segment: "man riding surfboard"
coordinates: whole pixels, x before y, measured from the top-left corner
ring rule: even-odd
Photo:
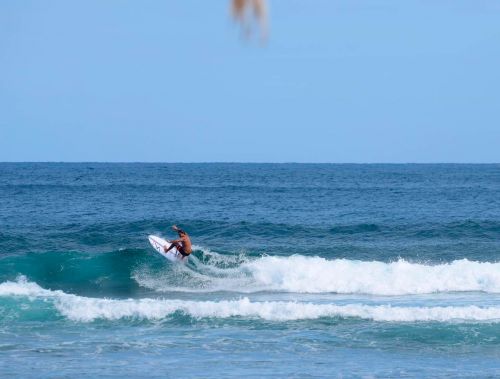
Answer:
[[[179,239],[167,241],[171,243],[170,247],[164,246],[165,253],[172,249],[174,247],[176,247],[178,251],[181,255],[185,257],[189,256],[192,252],[192,245],[188,234],[183,230],[174,225],[173,224],[172,229],[178,233]]]

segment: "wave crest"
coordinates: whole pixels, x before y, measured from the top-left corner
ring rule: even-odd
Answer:
[[[362,261],[343,259],[328,260],[324,258],[295,255],[287,257],[265,256],[253,259],[242,257],[238,260],[234,258],[210,252],[211,261],[191,257],[189,266],[173,268],[173,275],[160,275],[156,272],[140,270],[133,273],[134,279],[142,286],[158,291],[204,292],[227,291],[246,293],[269,291],[300,293],[328,293],[382,295],[386,296],[420,294],[447,292],[477,292],[500,293],[500,263],[477,262],[464,259],[436,265],[409,262],[403,259],[394,262]]]
[[[247,297],[235,300],[207,301],[156,299],[108,299],[84,297],[57,291],[47,290],[32,282],[28,282],[25,278],[20,278],[15,282],[4,282],[0,284],[0,297],[17,296],[27,297],[31,300],[38,299],[52,301],[54,306],[59,313],[70,320],[82,322],[89,322],[100,319],[107,320],[132,319],[159,320],[180,313],[196,318],[229,318],[234,317],[255,318],[273,321],[282,321],[316,319],[325,317],[358,318],[378,321],[401,322],[428,321],[446,322],[453,321],[479,321],[500,322],[500,307],[457,306],[437,307],[423,307],[419,306],[407,307],[384,305],[351,304],[343,305],[288,301],[250,301]]]
[[[474,262],[464,259],[437,265],[428,265],[408,262],[402,259],[395,262],[388,263],[373,261],[355,261],[343,259],[329,260],[317,257],[312,258],[296,255],[288,258],[272,257],[265,257],[248,263],[243,266],[251,272],[255,282],[269,289],[302,293],[313,293],[332,292],[346,294],[352,293],[378,295],[396,295],[421,294],[445,292],[478,291],[496,293],[500,292],[500,263],[488,263]]]

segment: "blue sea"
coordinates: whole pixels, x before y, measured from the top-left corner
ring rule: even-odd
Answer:
[[[290,378],[477,378],[500,377],[500,165],[204,164],[6,163],[0,164],[0,378],[192,378]],[[147,243],[149,233],[172,239],[171,224],[177,224],[190,234],[195,249],[187,264],[174,264],[164,259]]]

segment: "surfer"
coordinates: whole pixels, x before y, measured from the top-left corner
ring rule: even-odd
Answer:
[[[180,254],[185,257],[189,256],[192,252],[192,247],[190,239],[187,233],[183,230],[174,225],[173,224],[172,229],[178,233],[179,239],[167,241],[171,243],[170,247],[165,246],[163,251],[167,252],[174,247],[176,247]]]

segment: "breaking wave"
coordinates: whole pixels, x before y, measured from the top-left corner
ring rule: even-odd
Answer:
[[[394,262],[362,261],[343,259],[329,259],[296,255],[287,257],[265,256],[257,258],[248,258],[244,256],[227,256],[204,250],[204,259],[192,257],[189,265],[173,267],[172,272],[166,273],[144,269],[136,269],[132,275],[139,285],[160,292],[172,291],[193,292],[231,291],[245,293],[264,291],[272,291],[302,293],[329,293],[383,295],[387,296],[447,292],[473,292],[500,293],[500,263],[478,262],[463,259],[441,264],[426,264],[409,262],[403,259]]]
[[[234,300],[208,301],[157,299],[146,298],[140,299],[109,299],[85,297],[66,293],[62,291],[45,289],[21,277],[16,281],[8,281],[0,284],[0,297],[22,297],[33,303],[40,299],[45,305],[48,301],[61,316],[73,321],[82,322],[89,322],[97,320],[118,320],[122,319],[159,320],[172,316],[177,313],[196,318],[229,318],[233,317],[252,318],[274,321],[304,320],[329,317],[346,318],[359,318],[377,321],[400,322],[430,321],[435,322],[466,321],[477,321],[500,322],[500,307],[456,306],[435,307],[415,306],[403,306],[355,304],[339,305],[332,303],[320,303],[288,301],[251,301],[246,297]]]

